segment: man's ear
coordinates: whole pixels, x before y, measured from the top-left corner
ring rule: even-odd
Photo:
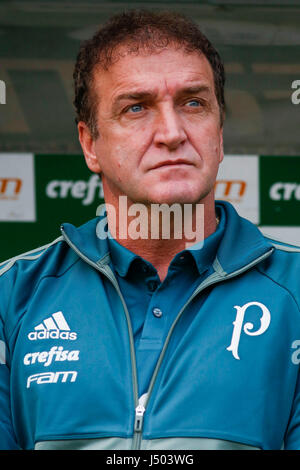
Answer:
[[[223,161],[224,155],[223,137],[223,127],[221,127],[220,132],[220,156],[219,163],[221,163]]]
[[[89,128],[83,121],[79,121],[77,127],[78,129],[79,139],[84,155],[88,168],[93,172],[99,174],[101,171],[100,165],[97,158],[95,151],[95,141],[93,138]]]

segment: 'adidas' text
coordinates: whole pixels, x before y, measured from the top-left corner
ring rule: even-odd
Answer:
[[[38,331],[30,332],[28,335],[29,340],[46,339],[50,339],[48,338],[54,339],[77,340],[77,333],[73,332],[63,331],[61,332],[57,330],[53,330],[51,331],[44,331],[36,332]]]
[[[35,331],[30,332],[28,335],[28,339],[32,341],[34,340],[51,339],[77,340],[77,333],[70,331],[70,328],[64,317],[62,312],[60,311],[53,314],[47,318],[41,323],[34,328]]]

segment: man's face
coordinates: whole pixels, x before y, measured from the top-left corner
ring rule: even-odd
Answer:
[[[140,55],[126,54],[105,71],[99,68],[95,71],[94,85],[98,98],[97,118],[99,135],[92,143],[90,152],[84,151],[87,163],[92,171],[101,172],[106,203],[121,195],[127,195],[130,201],[144,203],[194,203],[202,201],[208,194],[212,194],[219,164],[223,157],[222,129],[220,125],[220,113],[214,89],[213,73],[209,63],[205,57],[197,53],[186,53],[180,49],[171,48],[151,55]]]

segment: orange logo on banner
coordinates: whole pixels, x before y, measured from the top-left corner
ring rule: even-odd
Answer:
[[[246,190],[247,184],[244,180],[216,180],[215,187],[216,197],[220,199],[224,199],[233,202],[240,202],[244,195]]]
[[[0,199],[17,199],[21,189],[22,185],[22,180],[18,178],[11,178],[9,177],[5,178],[1,178],[0,176]]]

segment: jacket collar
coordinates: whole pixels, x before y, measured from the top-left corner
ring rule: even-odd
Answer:
[[[272,245],[264,237],[257,227],[252,223],[239,215],[230,203],[223,201],[216,201],[216,209],[222,213],[225,218],[225,226],[222,238],[219,244],[216,257],[216,262],[223,272],[229,274],[244,267],[253,262],[272,249]],[[103,214],[78,228],[68,223],[63,224],[61,228],[63,236],[67,241],[77,252],[93,262],[99,264],[109,263],[110,259],[110,255],[108,239],[105,236],[105,218]]]
[[[273,249],[272,244],[268,242],[257,227],[250,221],[238,215],[237,211],[235,209],[230,203],[223,201],[216,201],[216,207],[220,206],[224,209],[226,216],[226,224],[223,237],[217,252],[217,260],[225,272],[229,274],[253,262],[269,251]]]
[[[191,263],[195,264],[200,275],[208,269],[212,264],[215,258],[218,246],[222,238],[225,227],[225,214],[223,209],[221,206],[219,211],[220,221],[217,230],[204,240],[204,243],[197,247],[197,244],[191,246],[179,252],[173,259],[173,263],[177,263],[186,253],[190,255],[186,259],[186,263]],[[109,241],[108,245],[110,250],[111,258],[114,268],[122,277],[126,276],[134,260],[138,259],[142,260],[142,258],[123,246],[113,239]],[[182,265],[181,261],[178,262]]]

